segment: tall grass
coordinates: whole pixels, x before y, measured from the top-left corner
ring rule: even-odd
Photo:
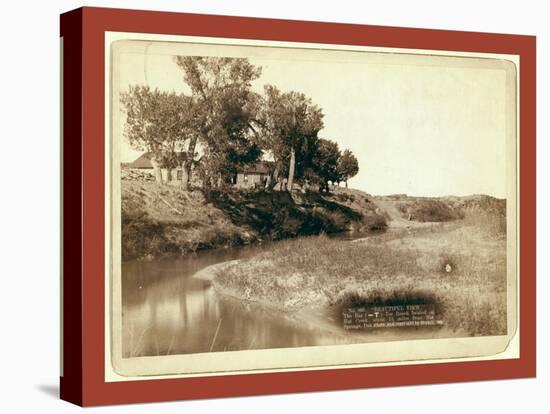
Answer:
[[[506,222],[506,214],[495,214],[479,211],[467,211],[464,220],[464,225],[473,228],[475,228],[484,233],[488,236],[491,237],[501,238],[506,236],[507,223]]]
[[[446,327],[471,335],[502,334],[506,332],[506,276],[505,241],[496,237],[489,241],[471,227],[455,225],[396,238],[389,234],[354,243],[331,239],[324,235],[280,242],[266,247],[263,252],[254,258],[231,265],[218,274],[214,283],[221,289],[247,300],[266,302],[288,311],[309,307],[330,306],[337,310],[352,300],[367,303],[378,303],[392,300],[412,303],[419,298],[430,298],[442,314]]]

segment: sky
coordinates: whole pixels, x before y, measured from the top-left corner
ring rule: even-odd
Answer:
[[[506,71],[497,60],[448,57],[416,56],[367,52],[331,52],[311,50],[219,46],[215,49],[180,46],[176,51],[175,46],[148,43],[120,54],[117,64],[121,91],[133,84],[145,84],[163,90],[190,93],[181,71],[174,62],[173,54],[216,54],[228,56],[247,56],[252,64],[262,67],[262,76],[252,84],[255,91],[262,92],[264,84],[274,84],[284,91],[295,90],[304,93],[323,109],[325,126],[318,136],[336,141],[341,150],[350,149],[359,161],[359,173],[349,181],[349,185],[372,194],[405,194],[423,196],[485,194],[506,198],[506,173],[507,105],[511,95]],[[121,142],[121,161],[131,161],[141,154]]]

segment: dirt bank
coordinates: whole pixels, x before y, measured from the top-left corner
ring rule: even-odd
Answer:
[[[291,196],[288,192],[240,191],[229,189],[222,191],[211,191],[206,194],[199,190],[185,191],[173,186],[160,186],[154,182],[138,179],[122,179],[122,259],[126,260],[188,254],[202,250],[251,244],[320,234],[347,231],[366,232],[384,230],[388,227],[405,229],[428,227],[436,222],[461,220],[471,212],[501,217],[500,227],[505,225],[505,201],[485,196],[432,198],[397,196],[376,197],[355,189],[335,188],[328,194],[294,192]]]
[[[357,197],[344,193],[321,195],[317,193],[297,193],[256,191],[252,192],[230,190],[222,191],[212,191],[206,194],[198,190],[187,192],[172,186],[160,186],[155,183],[138,180],[122,180],[122,260],[160,257],[170,255],[180,255],[207,249],[243,245],[324,233],[334,233],[349,230],[361,231],[382,230],[386,228],[386,220],[375,204],[365,196]]]

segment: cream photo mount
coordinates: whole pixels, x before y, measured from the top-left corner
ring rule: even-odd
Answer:
[[[519,157],[519,56],[507,55],[374,47],[284,42],[112,32],[105,32],[105,140],[105,231],[106,237],[105,264],[105,382],[150,379],[177,378],[262,372],[347,368],[356,367],[509,359],[519,358],[519,338],[517,334],[519,322],[519,209],[518,205]],[[150,357],[123,358],[121,344],[122,316],[121,312],[120,183],[120,144],[122,137],[120,122],[119,99],[120,74],[117,64],[121,53],[148,53],[152,54],[248,57],[262,55],[277,59],[315,59],[325,62],[336,60],[363,62],[367,56],[372,64],[453,65],[464,68],[471,67],[503,71],[506,77],[507,217],[507,302],[508,334],[504,336],[412,340],[344,345],[234,351]]]

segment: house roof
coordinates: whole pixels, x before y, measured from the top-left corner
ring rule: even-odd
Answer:
[[[271,162],[267,161],[260,161],[250,165],[246,165],[239,169],[239,172],[250,174],[270,174],[269,166]],[[150,152],[145,152],[127,166],[130,168],[151,169],[153,168],[151,161],[152,156]]]
[[[138,157],[138,158],[131,163],[129,165],[130,168],[153,168],[151,161],[151,154],[150,152],[146,152]]]
[[[153,167],[151,160],[152,156],[151,152],[145,152],[136,159],[131,163],[129,163],[128,167],[131,168],[137,168],[148,169],[146,168],[152,169]]]
[[[247,174],[269,174],[269,162],[265,161],[261,161],[251,165],[245,165],[240,171]]]

